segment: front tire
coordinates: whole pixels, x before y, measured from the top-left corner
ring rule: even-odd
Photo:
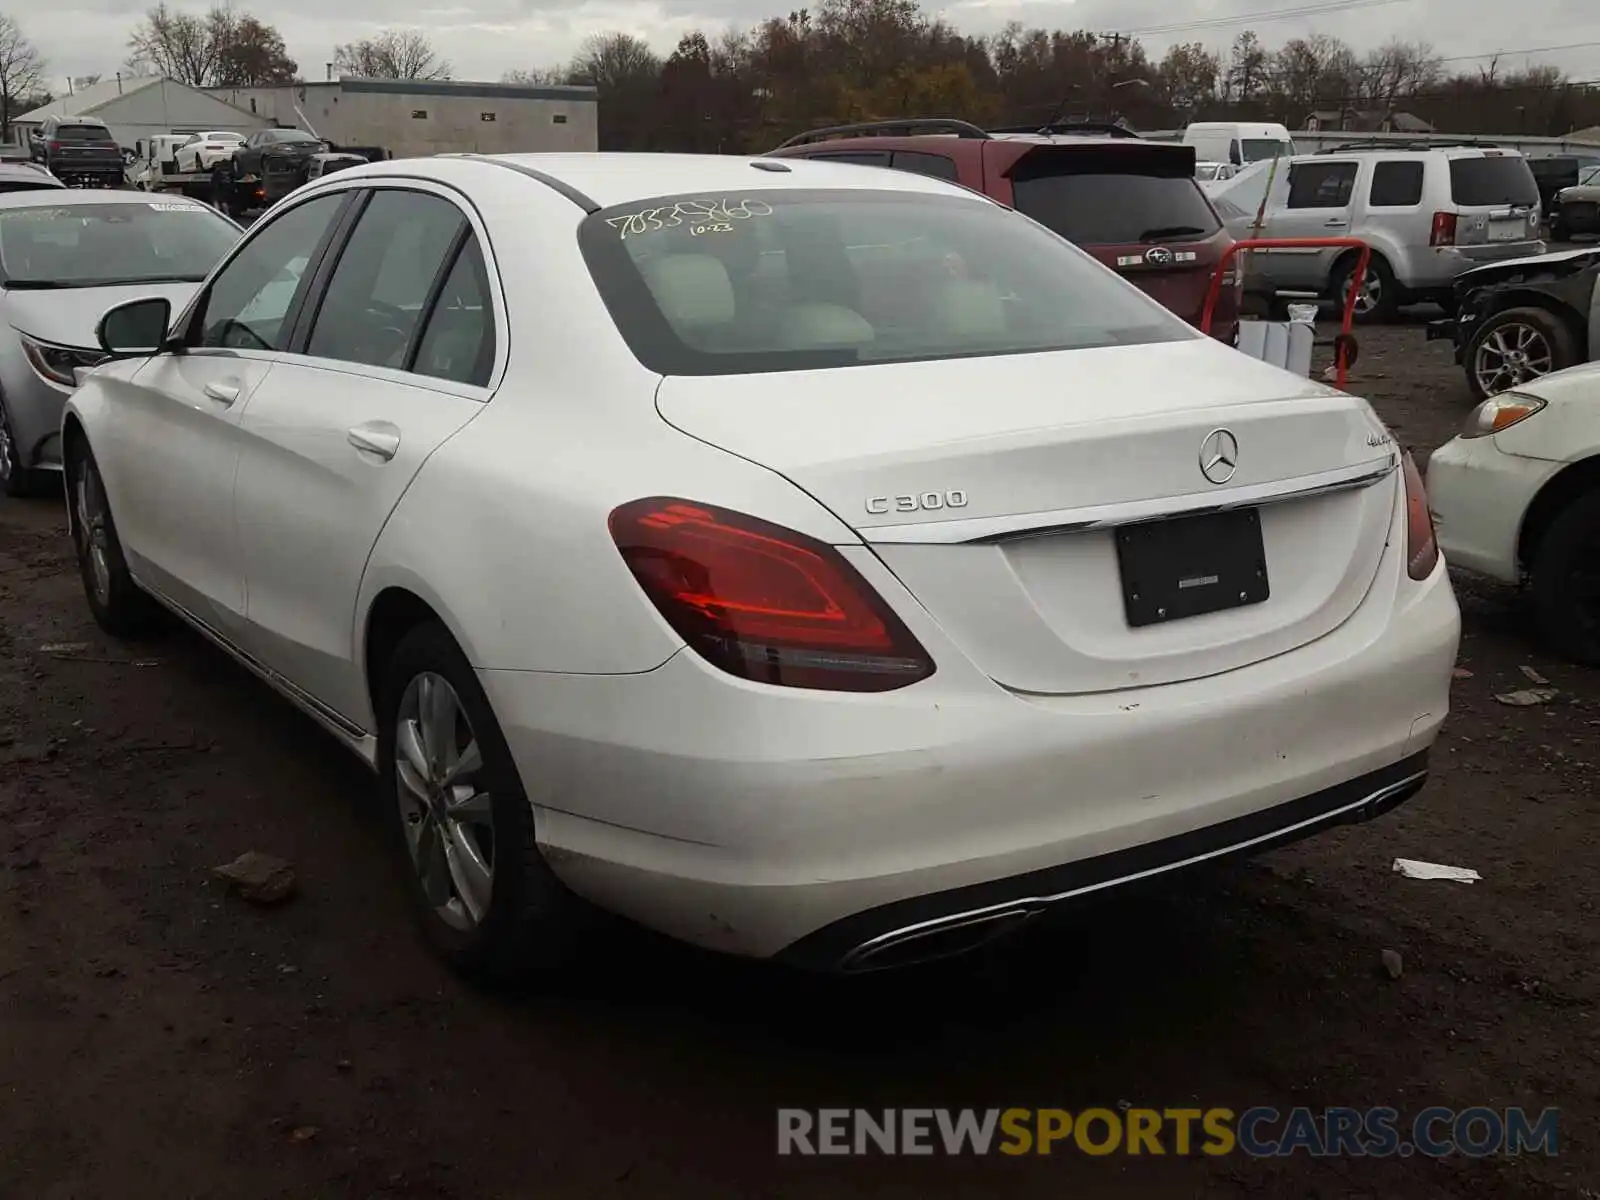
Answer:
[[[1600,491],[1593,491],[1577,498],[1555,518],[1543,535],[1532,559],[1532,590],[1540,628],[1554,649],[1568,660],[1587,666],[1600,666]]]
[[[4,404],[0,401],[0,489],[7,497],[22,498],[37,495],[43,490],[45,473],[28,467],[24,464],[20,445],[13,431]]]
[[[431,622],[415,627],[402,640],[384,671],[377,704],[381,793],[414,909],[430,945],[457,970],[482,979],[497,981],[566,965],[573,959],[588,921],[584,907],[549,870],[536,845],[532,810],[501,729],[470,663],[442,624]]]
[[[1468,384],[1476,400],[1480,401],[1550,373],[1575,365],[1578,361],[1577,340],[1573,331],[1560,316],[1546,309],[1534,307],[1517,307],[1500,312],[1483,322],[1471,339],[1464,357]]]
[[[72,506],[74,543],[87,601],[97,624],[106,632],[118,638],[131,637],[150,629],[158,612],[152,599],[139,588],[128,569],[98,467],[89,447],[80,437],[71,443],[66,466],[68,501]]]

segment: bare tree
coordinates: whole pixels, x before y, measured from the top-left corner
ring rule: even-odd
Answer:
[[[128,38],[129,65],[136,65],[146,72],[163,75],[194,86],[207,86],[213,83],[221,49],[217,35],[218,27],[230,20],[227,11],[216,7],[205,17],[170,9],[164,0],[149,11]]]
[[[219,86],[249,86],[293,82],[298,78],[298,64],[288,56],[283,38],[275,28],[248,14],[240,14],[229,29],[218,60],[216,81]]]
[[[599,89],[602,94],[621,91],[658,80],[662,62],[644,40],[626,33],[592,36],[583,43],[570,68],[572,77]]]
[[[0,13],[0,130],[9,136],[11,121],[19,112],[18,103],[24,98],[33,97],[43,90],[44,61],[12,17]]]
[[[552,86],[561,86],[567,84],[570,72],[568,67],[539,67],[527,69],[519,69],[508,71],[502,76],[501,82],[512,85],[529,87]]]
[[[297,75],[297,64],[287,56],[282,36],[275,28],[249,14],[218,4],[202,15],[172,10],[164,0],[148,11],[129,38],[127,70],[143,74],[160,74],[194,86],[240,86],[292,81]]]
[[[372,38],[337,46],[334,55],[336,69],[343,73],[359,77],[381,79],[449,80],[453,71],[450,63],[440,58],[425,34],[415,29],[387,29]]]
[[[1437,84],[1442,74],[1441,61],[1428,43],[1410,43],[1395,39],[1367,55],[1364,63],[1365,87],[1369,100],[1376,107],[1387,110],[1400,98],[1430,89]]]

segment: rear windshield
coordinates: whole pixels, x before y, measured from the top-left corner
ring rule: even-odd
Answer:
[[[669,196],[603,210],[584,220],[579,242],[598,289],[625,340],[644,366],[667,375],[741,374],[1164,342],[1199,336],[1181,321],[1056,236],[982,199],[888,191],[775,189],[740,195]]]
[[[93,125],[79,124],[58,126],[53,139],[62,142],[71,142],[110,141],[110,135],[107,128]]]
[[[1087,246],[1207,239],[1218,231],[1220,223],[1192,176],[1168,177],[1159,175],[1072,173],[1013,179],[1014,207],[1073,242]]]
[[[1246,162],[1269,160],[1275,157],[1291,157],[1297,152],[1293,143],[1275,139],[1242,139],[1241,144],[1242,159]]]
[[[1539,190],[1526,160],[1518,156],[1498,156],[1494,157],[1463,157],[1451,159],[1450,166],[1452,197],[1455,203],[1462,206],[1533,205],[1540,201]]]

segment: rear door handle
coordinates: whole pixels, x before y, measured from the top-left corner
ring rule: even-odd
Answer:
[[[1325,221],[1324,228],[1345,228],[1349,223],[1349,221],[1336,219]]]
[[[361,451],[372,454],[386,461],[391,460],[398,451],[401,439],[399,429],[386,421],[363,423],[348,430],[347,439],[350,445]]]
[[[237,400],[241,390],[240,386],[237,382],[223,380],[206,382],[202,390],[206,396],[224,405],[231,405]]]

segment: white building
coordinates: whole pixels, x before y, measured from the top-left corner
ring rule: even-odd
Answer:
[[[211,95],[270,123],[304,129],[337,145],[383,147],[395,158],[454,152],[502,153],[540,151],[593,151],[598,148],[597,89],[577,86],[527,86],[474,82],[342,78],[336,81],[299,83],[273,86],[207,89]]]
[[[205,92],[165,77],[135,77],[118,75],[54,100],[13,120],[13,140],[25,143],[29,129],[38,127],[47,115],[90,116],[103,120],[121,145],[131,147],[153,134],[228,130],[246,134],[271,125],[271,121]]]

